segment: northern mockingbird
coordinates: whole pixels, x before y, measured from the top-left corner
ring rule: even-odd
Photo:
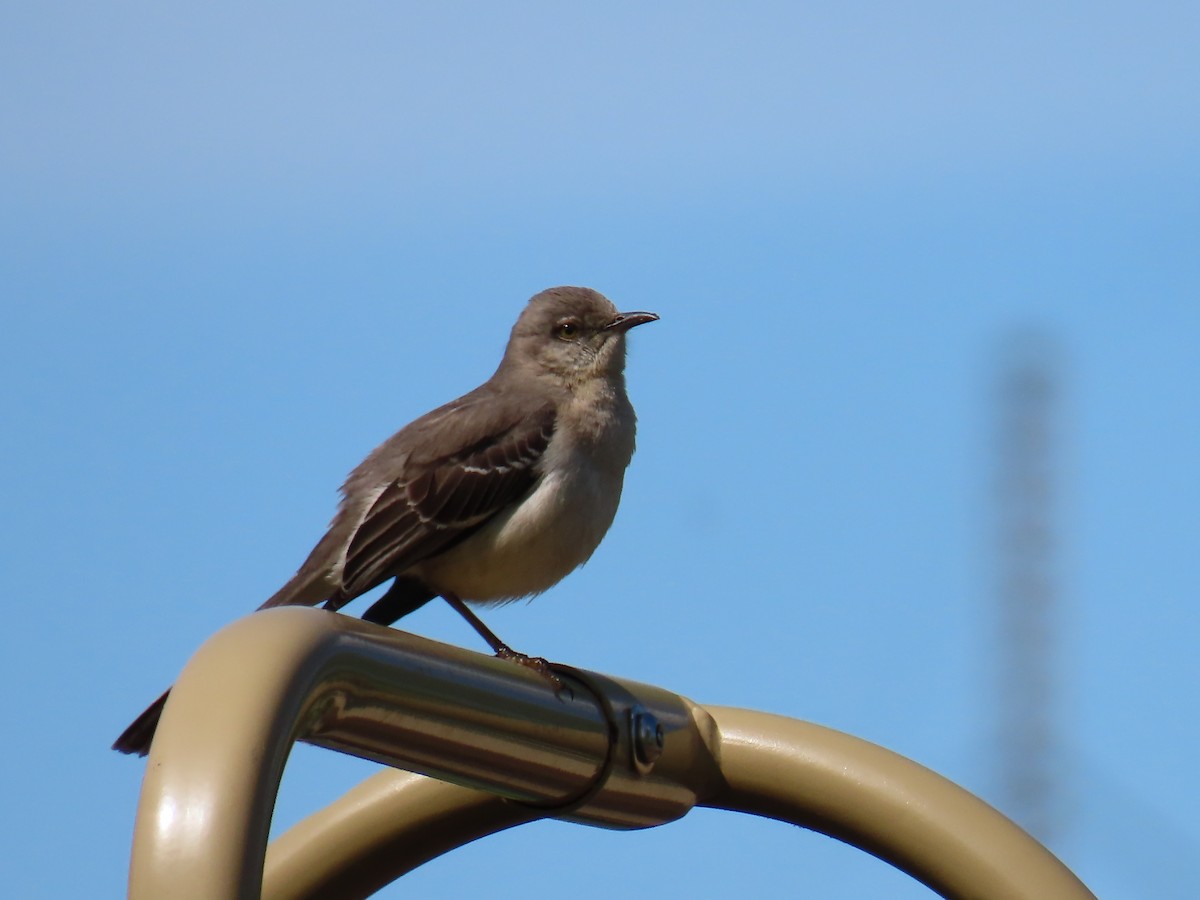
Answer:
[[[504,645],[463,604],[507,601],[543,592],[589,559],[613,521],[635,442],[635,414],[625,391],[626,331],[659,317],[647,312],[620,313],[606,297],[585,287],[556,287],[534,295],[514,325],[503,358],[492,377],[475,390],[413,421],[379,446],[347,477],[332,525],[291,580],[260,607],[321,604],[333,611],[390,579],[391,587],[363,614],[363,619],[387,626],[439,595],[473,624],[498,655],[530,662]],[[120,752],[146,755],[169,690],[134,721],[112,746]]]

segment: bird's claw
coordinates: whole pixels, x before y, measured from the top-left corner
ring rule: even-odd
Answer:
[[[543,676],[551,685],[557,697],[565,692],[569,698],[573,698],[573,693],[567,685],[554,671],[551,663],[546,658],[531,656],[514,650],[503,643],[495,651],[496,658],[507,660],[532,670]]]

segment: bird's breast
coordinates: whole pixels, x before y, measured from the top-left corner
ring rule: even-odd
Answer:
[[[619,503],[628,454],[621,465],[555,437],[544,460],[541,477],[524,499],[500,514],[470,538],[444,554],[421,563],[419,574],[434,591],[455,593],[463,599],[481,602],[515,599],[545,591],[590,558],[613,521]]]

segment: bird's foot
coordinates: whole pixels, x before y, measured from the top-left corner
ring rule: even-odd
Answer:
[[[539,657],[532,657],[514,650],[496,636],[466,605],[460,598],[451,593],[442,593],[443,599],[469,623],[491,648],[498,658],[511,661],[541,674],[552,686],[558,698],[566,691],[569,698],[573,698],[573,693],[561,678],[553,671],[553,667],[546,659]]]
[[[567,685],[554,671],[551,663],[544,658],[531,656],[514,650],[506,644],[501,643],[495,650],[495,657],[513,662],[536,672],[544,677],[554,689],[556,696],[566,692],[570,698],[573,694]]]

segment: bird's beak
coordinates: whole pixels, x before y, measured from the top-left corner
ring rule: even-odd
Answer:
[[[637,312],[619,313],[604,329],[623,333],[636,326],[658,320],[659,315],[649,312]]]

